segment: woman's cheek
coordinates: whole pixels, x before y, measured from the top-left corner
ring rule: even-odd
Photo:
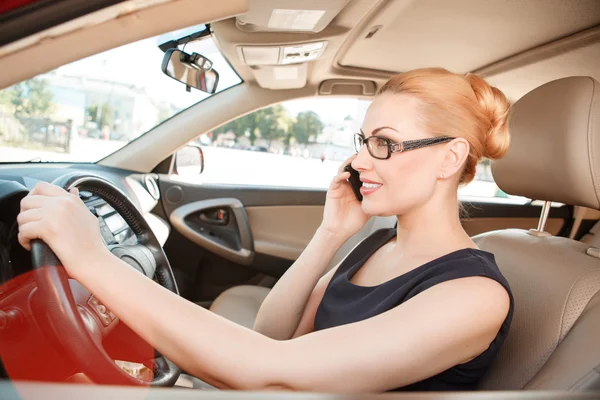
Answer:
[[[435,182],[430,182],[427,176],[423,176],[417,171],[398,179],[394,184],[388,185],[387,190],[392,215],[397,215],[404,214],[427,203],[432,196],[435,188]]]

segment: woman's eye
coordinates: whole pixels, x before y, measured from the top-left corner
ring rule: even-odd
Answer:
[[[377,138],[375,144],[378,147],[387,147],[387,141],[383,138]]]

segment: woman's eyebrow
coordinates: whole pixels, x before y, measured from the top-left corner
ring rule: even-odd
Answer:
[[[391,127],[385,126],[384,127],[380,127],[373,130],[370,135],[371,136],[375,135],[375,134],[384,129],[390,129],[395,131],[399,133],[400,132],[395,129]],[[366,137],[365,133],[360,129],[361,134]]]

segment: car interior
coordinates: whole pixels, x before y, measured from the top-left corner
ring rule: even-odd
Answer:
[[[0,397],[131,396],[148,386],[119,374],[98,378],[90,365],[81,365],[84,356],[140,363],[133,349],[123,352],[111,333],[128,328],[79,284],[40,272],[38,260],[16,244],[15,227],[20,201],[40,180],[79,189],[82,200],[99,219],[103,237],[135,260],[134,247],[149,246],[157,260],[151,267],[141,261],[133,267],[200,306],[252,330],[260,306],[272,287],[304,250],[322,220],[326,188],[201,182],[213,162],[205,145],[189,146],[199,137],[252,112],[291,100],[341,98],[371,100],[385,81],[395,73],[434,65],[459,73],[475,72],[505,93],[513,105],[509,120],[511,143],[507,156],[490,164],[494,181],[504,193],[526,199],[464,198],[463,226],[482,250],[492,252],[515,297],[515,312],[508,338],[479,388],[492,398],[505,398],[505,391],[518,391],[517,398],[595,398],[600,390],[600,83],[600,3],[596,0],[481,1],[477,0],[231,0],[223,3],[204,0],[146,0],[78,2],[67,0],[54,2],[32,1],[13,9],[0,10],[0,90],[75,61],[151,37],[206,23],[206,32],[190,41],[210,37],[240,82],[219,92],[217,79],[217,92],[171,116],[114,152],[91,162],[50,162],[4,161],[13,150],[2,143],[3,114],[0,107],[0,261],[0,355],[2,362]],[[155,397],[176,398],[210,393],[215,389],[163,360],[163,369],[151,383]],[[397,218],[376,216],[340,248],[327,269],[333,268],[361,241],[378,229],[395,227]],[[178,164],[182,150],[202,157],[201,166],[191,179]],[[80,345],[61,340],[51,321],[64,321],[65,327],[79,325]],[[102,385],[67,385],[81,372]],[[52,316],[38,310],[36,296],[55,306]],[[68,306],[51,290],[59,286],[71,299]],[[457,393],[443,398],[467,398],[477,393]],[[233,159],[227,161],[233,170],[246,168]],[[117,340],[133,340],[134,333],[129,330]],[[201,390],[154,388],[173,385]],[[181,96],[194,84],[180,84]],[[21,360],[35,360],[35,369]],[[252,395],[238,392],[231,397]]]

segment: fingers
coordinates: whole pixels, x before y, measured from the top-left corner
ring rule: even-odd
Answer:
[[[42,222],[44,211],[40,208],[35,208],[19,213],[17,220],[19,226],[18,239],[19,242],[26,250],[30,251],[31,245],[30,247],[31,240],[41,238]]]
[[[44,214],[43,215],[43,210],[39,208],[35,208],[37,209],[32,209],[19,213],[17,217],[17,220],[19,227],[28,223],[38,221],[42,219]]]
[[[334,177],[330,185],[330,189],[335,190],[339,188],[342,184],[344,182],[350,177],[350,173],[345,171],[340,173],[335,176]]]
[[[52,232],[56,232],[56,228],[46,220],[45,216],[52,216],[61,219],[57,214],[63,214],[73,207],[74,200],[81,201],[77,195],[78,191],[72,189],[71,194],[55,185],[42,182],[37,184],[31,192],[21,200],[20,205],[21,211],[17,217],[17,222],[19,226],[18,241],[25,249],[30,250],[30,244],[33,239],[40,239],[52,237]]]
[[[45,204],[47,203],[49,199],[47,196],[37,195],[27,195],[21,200],[20,204],[21,208],[21,212],[33,209],[41,208]]]
[[[40,221],[33,221],[35,222],[30,222],[23,225],[19,226],[18,241],[26,250],[31,251],[31,242],[32,240],[40,238],[40,233],[42,229],[41,224],[43,223]]]
[[[340,173],[344,171],[344,168],[352,162],[355,157],[356,159],[357,154],[354,154],[348,158],[343,162],[338,170],[338,173]]]
[[[22,199],[20,204],[21,208],[21,212],[41,207],[53,198],[66,196],[76,202],[81,201],[79,197],[79,190],[76,188],[72,188],[69,193],[55,185],[44,183],[38,183],[29,194]]]

